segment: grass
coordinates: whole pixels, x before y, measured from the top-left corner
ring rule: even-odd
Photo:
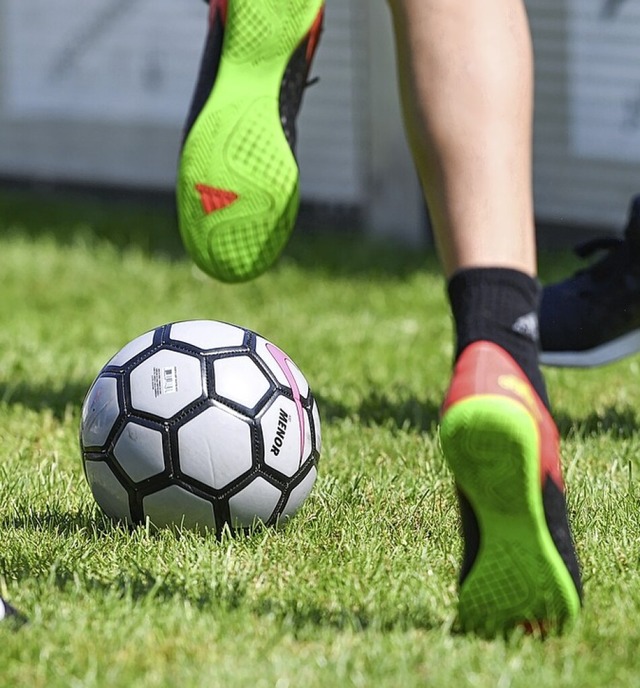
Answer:
[[[453,488],[436,440],[438,410],[448,379],[452,353],[451,328],[442,281],[433,257],[345,235],[298,233],[280,263],[268,274],[249,284],[230,286],[215,283],[196,272],[180,248],[171,207],[4,191],[0,195],[0,591],[28,614],[31,623],[17,630],[0,624],[0,686],[186,686],[316,687],[335,686],[633,686],[640,675],[640,572],[640,520],[638,483],[640,368],[638,357],[593,371],[548,370],[547,379],[562,437],[569,505],[584,573],[586,604],[580,620],[562,636],[540,639],[518,635],[489,641],[455,632],[456,578],[461,548]],[[124,342],[163,322],[192,318],[224,319],[255,329],[287,350],[305,373],[321,405],[324,443],[318,483],[298,516],[282,531],[264,530],[236,539],[124,530],[103,518],[93,501],[81,469],[77,435],[82,398],[97,371]],[[543,280],[566,274],[575,265],[568,254],[540,256]]]

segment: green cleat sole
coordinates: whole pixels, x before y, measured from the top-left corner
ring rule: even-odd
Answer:
[[[536,421],[522,405],[510,398],[494,395],[479,395],[464,399],[447,410],[442,421],[440,435],[443,452],[460,489],[468,499],[478,522],[480,542],[476,559],[461,585],[459,597],[459,620],[463,630],[492,635],[520,626],[549,630],[560,627],[575,617],[580,609],[580,599],[572,578],[550,534],[544,511],[540,473],[539,440]]]
[[[322,0],[229,0],[221,59],[213,88],[184,142],[177,178],[177,200],[180,231],[186,248],[198,266],[213,277],[230,283],[255,278],[273,264],[288,241],[296,220],[299,203],[298,165],[284,133],[280,117],[279,100],[283,76],[293,54],[309,33],[323,6]]]

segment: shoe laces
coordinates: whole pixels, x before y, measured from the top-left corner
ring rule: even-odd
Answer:
[[[284,133],[291,148],[295,153],[297,140],[296,127],[296,121],[301,105],[304,92],[319,81],[319,77],[308,78],[310,65],[305,56],[306,46],[303,42],[292,57],[283,76],[279,100],[280,118]]]
[[[586,259],[600,252],[607,252],[601,259],[586,267],[579,270],[574,274],[591,277],[595,282],[609,281],[621,283],[627,288],[636,291],[640,291],[640,197],[636,197],[633,202],[629,220],[623,237],[599,237],[578,244],[574,249],[574,253],[581,259]]]
[[[577,271],[574,275],[586,278],[583,282],[583,293],[592,291],[593,283],[601,283],[607,281],[613,284],[618,284],[631,291],[640,291],[640,257],[632,249],[628,242],[624,239],[612,237],[602,237],[584,242],[575,247],[574,252],[582,259],[588,258],[598,252],[607,251],[606,255],[596,262]]]

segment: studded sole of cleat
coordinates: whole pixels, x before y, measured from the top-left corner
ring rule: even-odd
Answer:
[[[477,518],[480,534],[480,543],[476,559],[461,586],[459,596],[459,620],[463,629],[489,635],[510,630],[516,626],[558,628],[576,616],[580,607],[580,600],[571,576],[553,541],[545,519],[540,478],[538,429],[535,420],[526,409],[514,400],[494,395],[479,395],[460,401],[446,411],[441,425],[440,436],[443,451],[459,487],[466,496]]]
[[[279,98],[283,75],[294,52],[309,33],[323,6],[323,0],[229,0],[228,4],[221,61],[213,89],[185,139],[178,172],[177,197],[180,230],[187,250],[200,268],[218,279],[229,282],[248,280],[265,271],[276,259],[286,244],[293,229],[299,205],[298,165],[284,133],[280,119]],[[216,198],[227,199],[212,211]],[[203,189],[208,189],[208,197],[203,197]]]

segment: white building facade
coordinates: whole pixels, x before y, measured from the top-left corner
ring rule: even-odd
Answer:
[[[174,184],[182,124],[188,107],[206,28],[206,5],[196,0],[0,0],[0,177],[170,190]],[[534,170],[536,213],[541,220],[557,223],[599,225],[620,229],[630,196],[640,188],[640,4],[629,0],[527,0],[537,60]],[[327,0],[325,29],[313,72],[321,82],[307,90],[300,119],[298,152],[303,200],[320,205],[357,208],[368,232],[420,244],[427,238],[425,208],[403,132],[397,94],[393,41],[385,0]]]

